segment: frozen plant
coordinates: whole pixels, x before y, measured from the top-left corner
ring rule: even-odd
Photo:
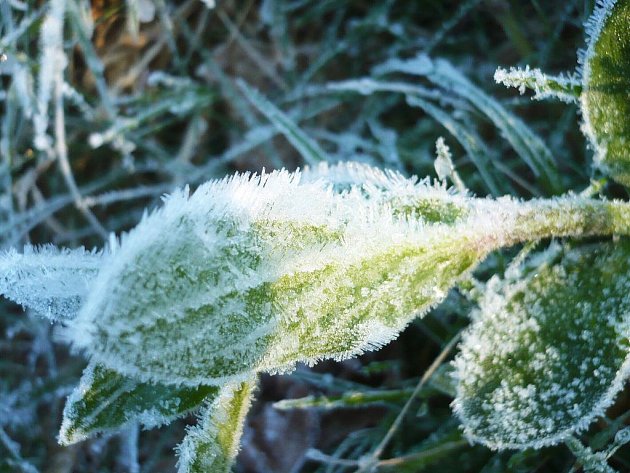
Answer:
[[[538,448],[566,441],[587,469],[610,472],[605,451],[594,453],[573,438],[611,405],[630,373],[630,202],[573,195],[524,201],[512,197],[482,198],[469,195],[455,170],[445,140],[437,141],[437,183],[357,163],[317,164],[326,154],[265,98],[242,83],[240,89],[313,164],[302,171],[236,175],[203,184],[191,193],[187,187],[165,198],[162,207],[145,216],[135,228],[100,252],[27,247],[23,253],[10,250],[0,255],[0,291],[9,298],[63,325],[63,336],[90,359],[81,381],[67,399],[59,440],[65,446],[97,434],[138,425],[154,427],[199,409],[199,424],[189,429],[178,450],[180,472],[227,472],[231,468],[259,374],[290,372],[298,362],[314,364],[323,359],[342,359],[381,347],[396,337],[411,322],[444,300],[449,290],[465,280],[491,252],[518,244],[559,237],[599,237],[598,241],[556,244],[488,282],[454,362],[458,391],[453,407],[468,438],[492,448]],[[581,104],[585,133],[595,150],[596,166],[621,185],[630,184],[628,144],[630,57],[630,0],[601,1],[589,25],[589,45],[582,57],[581,81],[553,79],[536,70],[498,71],[497,80],[520,88],[533,88],[537,96],[573,97]],[[463,86],[473,101],[480,97],[447,63],[420,56],[410,61],[391,61],[381,70],[426,75],[453,88]],[[545,158],[534,153],[538,144],[521,139],[529,135],[506,121],[504,132],[540,167]],[[489,104],[487,113],[499,122],[504,110]],[[408,103],[430,109],[430,105],[409,92]],[[446,178],[455,182],[457,190],[447,188]],[[628,440],[623,432],[616,444]]]

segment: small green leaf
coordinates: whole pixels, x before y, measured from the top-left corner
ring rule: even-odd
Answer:
[[[204,400],[213,398],[219,392],[217,387],[200,386],[195,388],[169,386],[147,383],[140,383],[97,364],[92,363],[86,369],[78,386],[69,397],[64,410],[64,415],[59,438],[60,444],[69,445],[85,439],[97,433],[116,430],[127,424],[138,422],[147,427],[154,427],[168,422],[193,410],[202,404]]]
[[[189,429],[182,443],[178,448],[179,454],[178,473],[229,473],[238,451],[244,423],[248,411],[256,388],[256,381],[253,379],[242,383],[229,384],[221,388],[218,396],[203,409],[198,425]]]
[[[630,0],[604,0],[590,19],[589,30],[590,41],[583,60],[583,91],[581,102],[584,121],[583,129],[596,150],[595,161],[598,166],[615,180],[630,187]]]
[[[458,381],[457,396],[454,406],[469,437],[493,448],[538,448],[560,442],[573,433],[587,427],[595,417],[602,415],[624,383],[630,370],[629,348],[630,322],[630,244],[626,239],[616,242],[566,249],[556,262],[544,263],[521,280],[503,282],[493,278],[464,338],[461,352],[455,361]]]

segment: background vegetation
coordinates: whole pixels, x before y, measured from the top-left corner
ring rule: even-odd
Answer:
[[[554,73],[576,69],[576,51],[584,45],[583,24],[593,9],[594,1],[439,0],[366,2],[349,0],[218,0],[215,8],[200,0],[66,0],[32,1],[8,0],[0,2],[0,121],[0,241],[3,248],[49,242],[68,247],[102,247],[109,233],[125,231],[137,224],[145,208],[158,206],[160,195],[185,184],[192,185],[236,171],[299,167],[316,159],[361,161],[421,176],[434,175],[435,139],[444,136],[462,180],[477,195],[547,196],[588,187],[592,172],[575,105],[535,101],[493,83],[496,66],[529,65]],[[452,293],[440,307],[383,350],[341,363],[324,362],[311,369],[302,367],[290,376],[264,377],[246,428],[237,470],[241,472],[356,471],[365,455],[380,454],[380,471],[535,472],[580,469],[566,446],[523,452],[496,452],[466,443],[449,406],[452,392],[446,348],[466,324],[475,291]],[[76,384],[86,361],[68,352],[50,324],[2,300],[0,318],[0,472],[174,472],[173,447],[180,442],[186,425],[196,422],[193,415],[166,428],[139,432],[135,429],[64,448],[56,443],[65,398]],[[382,72],[388,60],[412,58],[420,53],[447,60],[472,83],[453,86],[413,74]],[[527,155],[507,139],[505,126],[512,117],[496,110],[513,112],[541,137],[553,160],[539,169],[527,162]],[[604,446],[630,415],[629,395],[623,393],[614,407],[582,439],[595,450]],[[319,146],[296,149],[272,106],[237,85],[240,78],[289,116],[289,130],[298,125]],[[492,256],[478,272],[479,278],[504,271],[513,252]],[[44,27],[44,18],[65,10],[61,38]],[[630,450],[619,449],[610,463],[620,471],[630,471]],[[407,103],[404,93],[412,87],[423,101]],[[426,370],[434,375],[414,394],[414,388]],[[609,185],[607,195],[627,197],[622,189]]]

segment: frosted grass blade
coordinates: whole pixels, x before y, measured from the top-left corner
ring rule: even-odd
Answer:
[[[248,100],[276,127],[297,150],[307,164],[313,165],[322,161],[331,161],[327,154],[320,146],[320,145],[302,131],[299,127],[290,117],[280,110],[266,98],[257,91],[248,86],[244,81],[238,80],[237,84]]]
[[[552,153],[540,138],[521,120],[506,109],[496,100],[477,87],[446,60],[432,60],[427,56],[422,54],[414,58],[406,61],[396,59],[390,60],[374,69],[376,74],[385,74],[395,72],[401,72],[425,77],[438,86],[468,100],[491,120],[537,177],[541,178],[548,189],[554,193],[560,192],[562,188],[558,175],[556,166]]]

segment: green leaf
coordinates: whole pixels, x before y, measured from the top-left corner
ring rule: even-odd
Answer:
[[[288,371],[299,361],[314,363],[323,358],[343,358],[382,346],[395,337],[414,317],[429,310],[494,247],[495,239],[484,239],[488,228],[466,221],[473,200],[415,180],[391,179],[388,192],[370,191],[356,187],[337,193],[323,179],[301,182],[301,175],[280,172],[258,177],[241,176],[206,184],[190,197],[183,193],[172,196],[161,210],[148,217],[122,241],[120,248],[105,262],[79,317],[69,330],[76,345],[85,348],[98,363],[140,380],[164,383],[215,384],[246,379],[252,371]],[[466,232],[483,229],[482,242]],[[392,216],[392,201],[403,215]]]
[[[78,317],[69,326],[69,337],[98,363],[135,379],[165,384],[214,385],[247,379],[252,371],[281,372],[292,370],[298,361],[313,364],[324,358],[342,359],[381,347],[393,339],[416,317],[421,316],[444,299],[451,288],[468,275],[489,252],[526,240],[569,235],[626,234],[630,232],[629,204],[570,197],[546,201],[518,202],[506,197],[498,200],[476,199],[392,173],[388,184],[372,191],[366,186],[351,185],[347,190],[335,191],[335,182],[302,180],[302,174],[283,171],[261,176],[240,175],[200,186],[192,196],[180,191],[121,240],[120,248],[106,258]]]
[[[615,180],[630,187],[630,0],[606,0],[598,7],[590,21],[589,30],[590,40],[583,61],[583,91],[581,102],[584,121],[583,129],[596,151],[595,164]]]
[[[557,261],[546,261],[519,281],[492,280],[477,312],[473,314],[473,323],[464,337],[460,354],[455,361],[458,384],[454,409],[461,419],[468,437],[494,448],[538,448],[562,441],[573,433],[584,429],[612,403],[617,392],[621,390],[630,370],[629,348],[630,322],[630,244],[626,239],[613,243],[605,243],[564,250]]]
[[[238,451],[244,423],[248,411],[256,388],[256,379],[251,379],[242,383],[229,384],[221,388],[218,396],[203,409],[198,425],[189,429],[182,443],[178,448],[179,456],[178,473],[229,473]]]
[[[55,321],[73,319],[78,313],[82,300],[88,292],[90,285],[95,278],[104,256],[103,252],[91,251],[80,248],[72,250],[58,249],[51,245],[36,247],[26,245],[22,254],[13,249],[0,253],[0,294],[23,306],[33,310],[39,315]]]
[[[146,427],[154,427],[164,424],[197,408],[207,399],[211,399],[219,392],[217,387],[200,386],[192,388],[139,382],[93,363],[87,367],[79,384],[69,397],[65,407],[59,440],[62,445],[73,444],[97,433],[117,430],[127,424],[139,422]]]

